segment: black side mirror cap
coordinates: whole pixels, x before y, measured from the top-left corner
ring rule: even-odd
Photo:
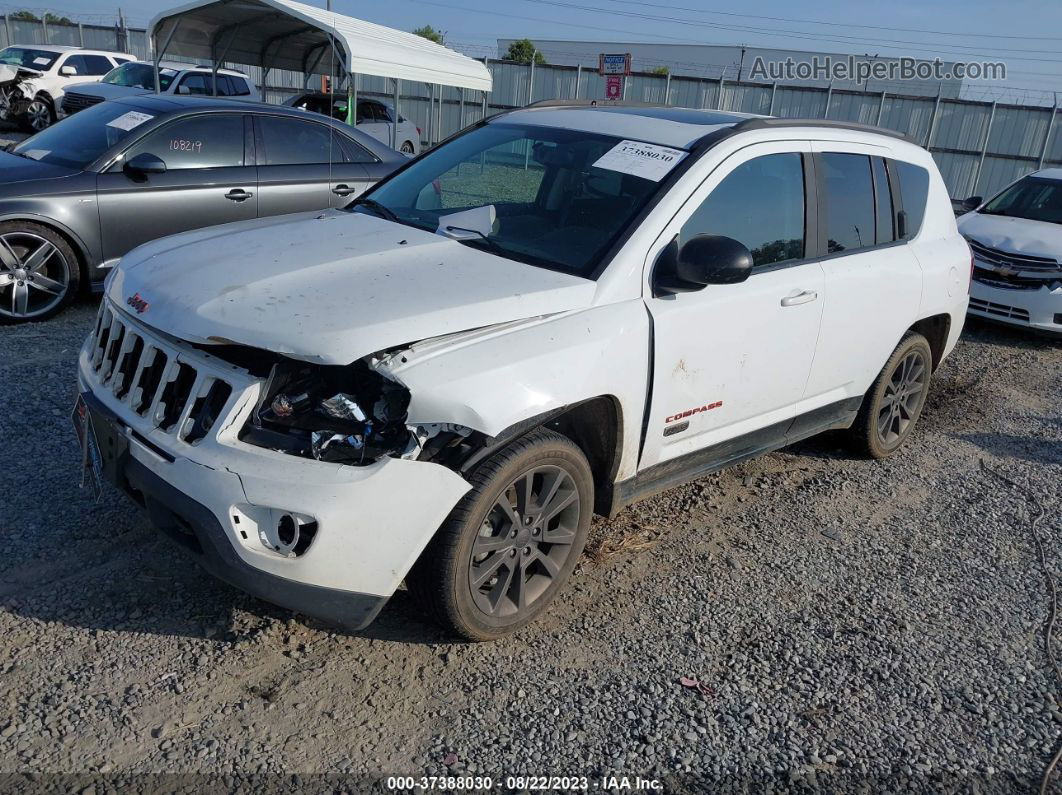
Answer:
[[[654,269],[652,283],[654,296],[696,291],[710,284],[735,284],[745,281],[751,274],[753,266],[753,255],[742,243],[729,237],[709,235],[697,235],[679,247],[677,235],[661,254]]]
[[[157,156],[150,153],[145,152],[137,155],[124,163],[123,170],[127,175],[135,177],[141,177],[151,174],[161,174],[166,172],[167,168],[165,162]]]
[[[974,210],[982,204],[983,198],[980,196],[971,196],[962,201],[962,205],[964,210],[968,212]]]

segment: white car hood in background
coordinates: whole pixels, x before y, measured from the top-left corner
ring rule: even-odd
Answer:
[[[138,247],[123,258],[108,285],[108,297],[130,312],[140,307],[139,320],[177,338],[200,343],[242,344],[328,364],[345,364],[383,349],[449,333],[589,306],[596,288],[592,281],[500,258],[442,236],[363,214],[334,211],[228,224],[166,238]]]
[[[970,238],[986,246],[1013,253],[1062,260],[1062,225],[1039,221],[973,212],[964,215],[958,219],[959,230],[964,237]]]

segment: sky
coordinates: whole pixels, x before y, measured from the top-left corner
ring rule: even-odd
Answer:
[[[929,58],[938,55],[945,60],[1000,60],[1007,63],[1009,87],[1025,87],[1042,92],[1062,91],[1062,4],[1056,0],[896,0],[882,1],[836,0],[753,0],[503,0],[393,0],[370,2],[332,0],[335,11],[407,31],[427,23],[444,32],[449,45],[475,56],[495,55],[497,38],[579,39],[714,44],[737,44],[807,50]],[[48,9],[91,21],[112,21],[120,4],[101,0],[48,0]],[[143,26],[156,12],[182,4],[183,0],[138,0],[123,8],[130,25]],[[33,8],[42,0],[31,0],[24,6],[0,0],[0,9]],[[311,4],[324,6],[325,0],[311,0]]]

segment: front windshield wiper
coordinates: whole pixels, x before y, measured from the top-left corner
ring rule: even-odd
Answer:
[[[490,238],[480,230],[456,226],[448,225],[441,228],[446,232],[457,232],[473,234],[479,236],[475,240],[480,240],[484,241],[491,252],[501,256],[507,256],[508,252],[504,249],[496,242]],[[453,237],[459,242],[472,242],[474,241]]]
[[[362,206],[385,219],[397,223],[405,223],[391,209],[370,198],[357,198],[352,202],[350,206]]]

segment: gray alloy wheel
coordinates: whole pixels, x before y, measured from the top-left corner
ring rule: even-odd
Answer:
[[[897,365],[890,376],[879,404],[875,425],[879,441],[886,446],[892,446],[905,436],[910,426],[916,419],[921,406],[927,382],[928,370],[926,362],[921,351],[915,348],[905,355]]]
[[[401,152],[408,154],[414,154],[414,145],[409,141],[405,141],[401,146]]]
[[[51,104],[48,100],[38,97],[31,101],[24,112],[24,118],[26,127],[34,132],[39,132],[50,126],[54,122],[54,117]]]
[[[12,224],[5,224],[0,229],[0,320],[11,323],[43,319],[57,312],[71,297],[77,285],[77,265],[68,246],[50,231],[29,223],[22,228],[11,228]]]
[[[534,468],[522,474],[498,495],[473,544],[468,567],[468,584],[474,603],[486,615],[500,617],[512,616],[531,607],[546,591],[563,570],[577,538],[581,506],[578,491],[571,475],[560,467],[549,465]]]
[[[472,641],[497,639],[530,623],[548,606],[579,561],[588,534],[594,502],[594,477],[583,451],[570,439],[553,431],[538,428],[495,452],[465,475],[471,486],[429,543],[406,578],[407,586],[422,607],[446,628]]]
[[[911,434],[919,418],[928,394],[933,359],[929,343],[923,335],[909,331],[893,352],[864,398],[855,422],[847,433],[857,451],[873,458],[885,458],[896,452]]]

